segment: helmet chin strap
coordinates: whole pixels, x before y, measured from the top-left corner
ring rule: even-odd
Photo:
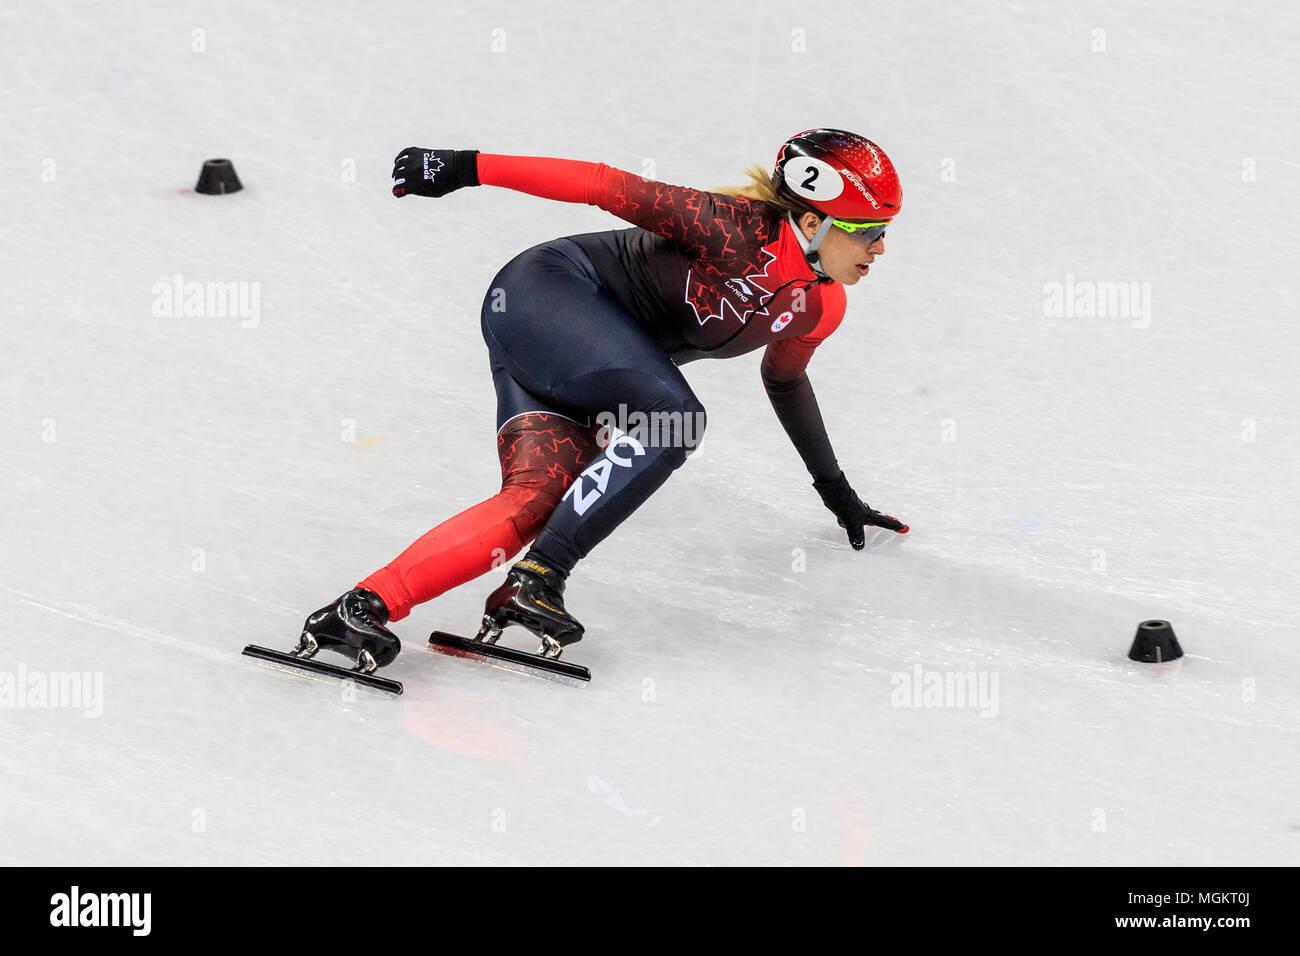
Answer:
[[[818,251],[821,243],[832,225],[832,217],[823,215],[820,225],[811,239],[805,237],[802,230],[794,220],[792,213],[787,213],[787,217],[794,230],[797,239],[804,252],[805,258],[815,273],[820,277],[830,278],[821,267]]]

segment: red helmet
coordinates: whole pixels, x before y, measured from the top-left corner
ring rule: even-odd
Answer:
[[[777,188],[829,217],[840,219],[890,221],[901,207],[901,183],[892,162],[880,147],[863,137],[843,130],[820,128],[803,131],[786,141],[779,151],[774,170]]]

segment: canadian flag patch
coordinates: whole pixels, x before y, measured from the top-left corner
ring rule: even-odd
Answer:
[[[793,318],[793,314],[789,311],[785,311],[778,316],[772,323],[771,328],[771,332],[779,332],[791,322]]]

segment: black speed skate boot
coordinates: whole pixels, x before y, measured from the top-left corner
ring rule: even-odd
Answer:
[[[581,640],[584,627],[566,611],[563,602],[564,577],[558,572],[529,555],[512,565],[505,582],[488,597],[481,628],[476,639],[495,644],[505,626],[517,623],[536,635],[543,641],[540,653],[543,657],[559,658],[563,647]]]
[[[392,662],[401,650],[400,639],[385,626],[390,615],[382,599],[375,593],[366,589],[355,588],[342,595],[335,601],[311,614],[305,621],[295,656],[311,658],[321,647],[342,654],[354,661],[359,671],[369,673]]]

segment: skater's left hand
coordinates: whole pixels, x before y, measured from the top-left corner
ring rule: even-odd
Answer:
[[[909,532],[909,526],[900,522],[895,518],[875,510],[861,500],[849,484],[842,471],[838,479],[826,483],[814,482],[814,486],[827,508],[833,512],[839,520],[840,526],[846,529],[850,543],[856,551],[865,548],[865,526],[878,526],[901,534]]]
[[[394,162],[392,192],[395,197],[401,198],[407,195],[417,195],[439,198],[463,187],[479,185],[477,169],[478,150],[433,149],[411,146],[399,153]]]

